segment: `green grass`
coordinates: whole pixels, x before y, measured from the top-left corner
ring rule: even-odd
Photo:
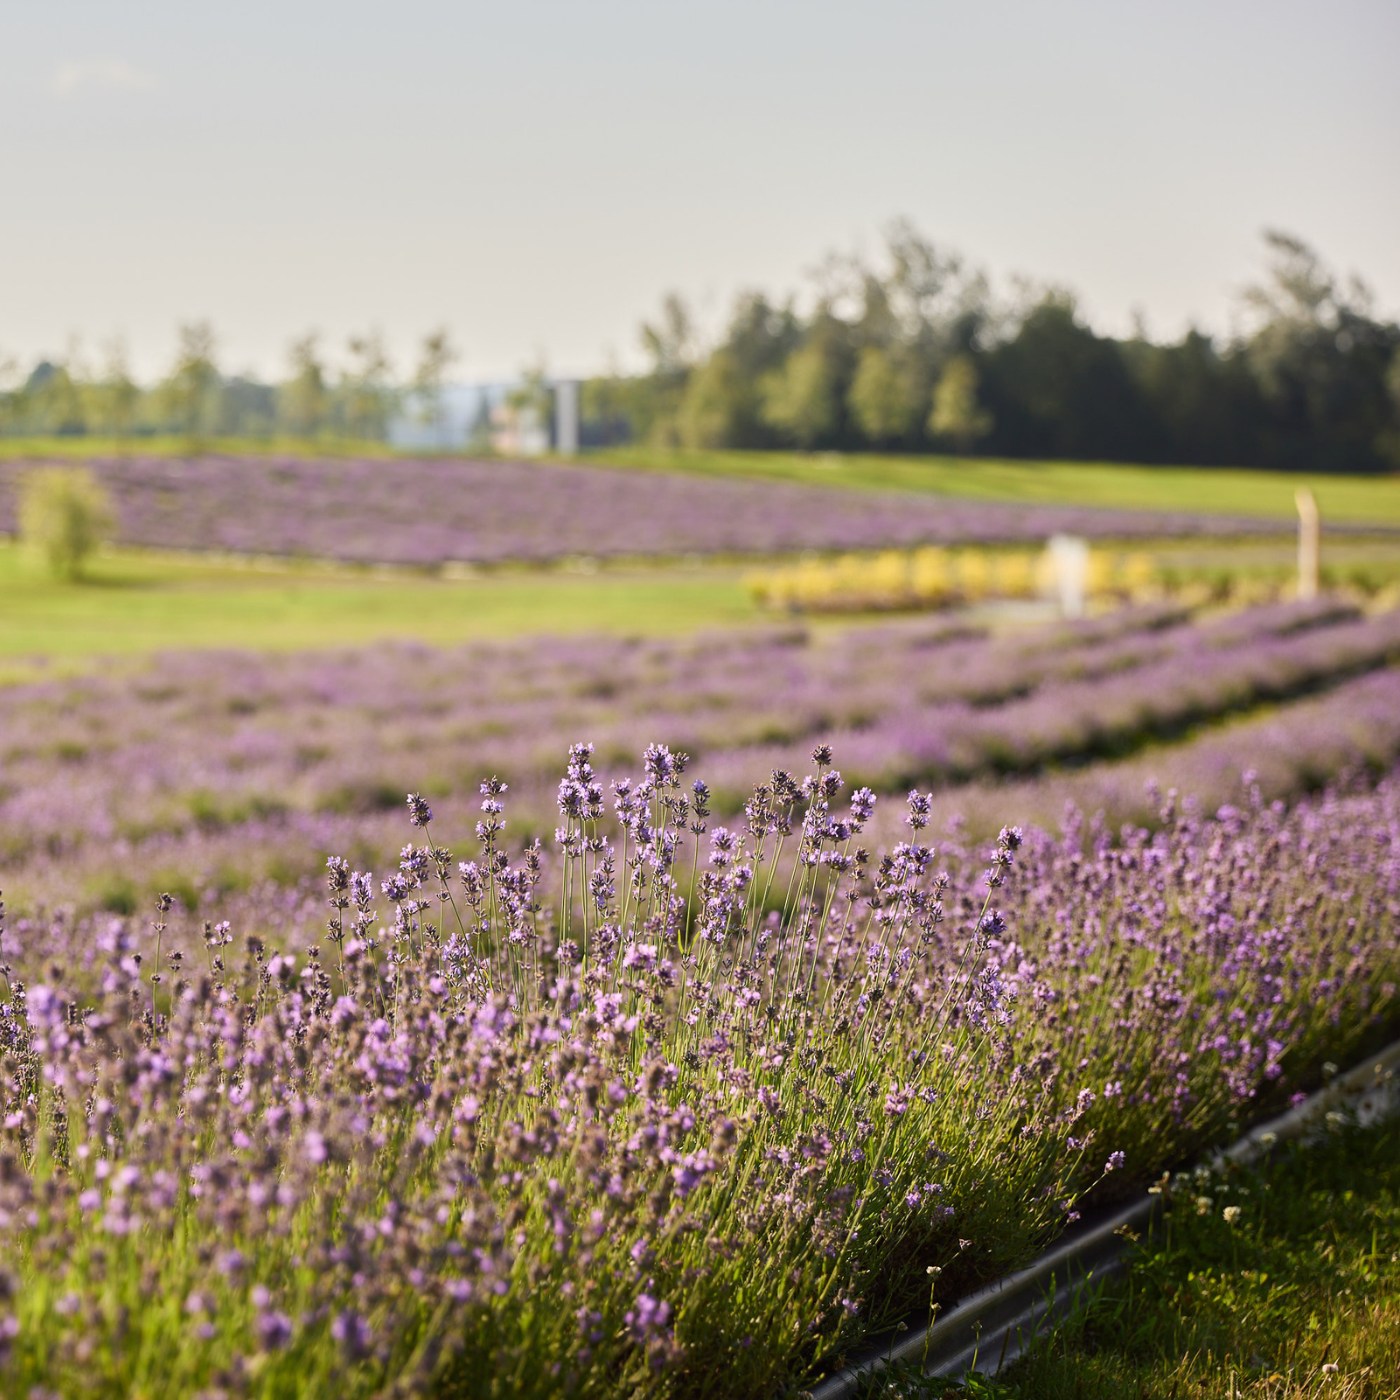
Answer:
[[[1344,1128],[1312,1148],[1291,1144],[1262,1168],[1174,1186],[1168,1218],[1136,1246],[1128,1270],[997,1382],[974,1376],[959,1384],[922,1380],[908,1368],[867,1392],[888,1400],[944,1395],[976,1395],[991,1400],[1166,1400],[1170,1397],[1268,1397],[1273,1400],[1318,1396],[1378,1399],[1400,1395],[1400,1121],[1364,1129]],[[1223,1219],[1226,1205],[1240,1208],[1237,1224]],[[1197,1214],[1197,1196],[1209,1199],[1203,1214]]]
[[[98,654],[137,654],[172,648],[253,648],[274,650],[354,645],[397,636],[445,646],[472,639],[539,633],[613,632],[667,634],[754,620],[758,616],[735,567],[620,568],[579,575],[559,569],[500,569],[462,580],[395,572],[267,564],[122,550],[99,557],[82,583],[55,581],[21,546],[0,541],[0,679],[19,679],[35,673],[37,657],[68,664]]]
[[[1295,518],[1294,491],[1305,483],[1314,489],[1325,520],[1382,526],[1400,525],[1400,477],[1312,476],[1228,468],[1161,467],[1103,463],[1017,461],[936,456],[893,456],[724,451],[668,451],[630,447],[605,449],[588,454],[588,460],[643,470],[676,471],[713,477],[759,478],[856,489],[934,493],[990,500]]]
[[[179,457],[207,453],[238,456],[272,455],[322,458],[340,456],[391,458],[399,454],[382,442],[326,435],[313,440],[297,437],[194,437],[182,434],[160,434],[148,436],[42,435],[0,437],[0,460],[82,460],[97,457]]]
[[[111,550],[92,563],[83,582],[56,581],[25,548],[0,536],[0,684],[80,671],[94,655],[139,655],[188,647],[281,650],[358,645],[386,638],[410,638],[437,645],[521,635],[597,632],[667,635],[774,619],[775,613],[760,609],[742,582],[754,565],[735,562],[606,565],[588,573],[559,568],[499,567],[458,579],[423,572],[130,549]],[[1263,541],[1240,544],[1188,540],[1163,543],[1154,553],[1162,564],[1188,577],[1291,578],[1292,547]],[[1388,543],[1338,540],[1323,555],[1328,569],[1340,579],[1394,574],[1394,550]],[[807,626],[846,627],[869,619],[857,613],[829,619],[807,618]]]

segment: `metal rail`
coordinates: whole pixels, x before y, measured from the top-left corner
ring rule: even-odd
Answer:
[[[850,1400],[865,1381],[895,1361],[921,1361],[926,1374],[937,1376],[961,1375],[981,1359],[985,1373],[994,1375],[1028,1350],[1044,1325],[1068,1313],[1089,1283],[1096,1284],[1121,1269],[1126,1242],[1122,1230],[1142,1232],[1160,1206],[1161,1196],[1148,1195],[1083,1224],[1027,1266],[979,1290],[927,1325],[920,1322],[891,1344],[869,1352],[805,1393],[809,1400]],[[1246,1165],[1264,1156],[1276,1141],[1305,1136],[1323,1127],[1328,1112],[1348,1103],[1363,1121],[1373,1121],[1400,1110],[1400,1041],[1395,1041],[1345,1074],[1340,1075],[1298,1107],[1252,1129],[1232,1145],[1212,1157]]]

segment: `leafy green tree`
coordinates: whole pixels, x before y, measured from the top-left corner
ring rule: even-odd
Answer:
[[[759,293],[747,293],[738,298],[725,341],[701,365],[690,371],[677,416],[678,440],[690,447],[773,445],[772,426],[765,422],[762,384],[766,376],[780,368],[800,340],[800,329],[791,307],[775,307]]]
[[[181,324],[178,331],[179,343],[176,361],[171,373],[156,391],[157,411],[169,427],[198,440],[216,427],[220,412],[221,378],[215,362],[215,335],[208,320]]]
[[[1205,464],[1253,461],[1259,450],[1258,430],[1268,411],[1258,384],[1242,356],[1222,353],[1211,337],[1193,327],[1175,344],[1155,344],[1140,336],[1119,346],[1144,406],[1151,436],[1137,445],[1142,460]]]
[[[1386,374],[1386,388],[1391,410],[1389,424],[1378,434],[1378,448],[1383,459],[1395,470],[1400,470],[1400,345],[1397,345],[1392,354]]]
[[[114,436],[126,436],[135,426],[142,393],[131,377],[125,344],[120,337],[115,337],[107,344],[102,375],[84,387],[88,420],[94,431]]]
[[[440,430],[443,419],[443,393],[447,371],[458,358],[458,352],[452,347],[446,327],[442,327],[424,336],[419,359],[412,381],[412,392],[419,418],[427,426]]]
[[[661,316],[656,323],[644,322],[639,330],[643,348],[653,362],[652,374],[656,376],[683,376],[694,362],[696,350],[696,336],[693,317],[685,301],[679,294],[672,292],[663,297]]]
[[[835,365],[822,338],[812,338],[793,352],[781,367],[767,375],[761,385],[764,421],[806,450],[835,431],[839,413]]]
[[[61,579],[78,580],[90,555],[112,532],[114,517],[107,495],[89,468],[51,467],[30,472],[22,481],[19,515],[21,539],[44,555],[52,572]]]
[[[1338,278],[1300,238],[1268,233],[1268,275],[1246,295],[1248,335],[1223,345],[1194,330],[1172,344],[1153,344],[1142,330],[1125,340],[1099,335],[1080,317],[1071,293],[1014,281],[1015,296],[996,302],[984,275],[900,221],[887,230],[884,257],[875,267],[846,254],[827,258],[816,271],[817,304],[805,317],[752,292],[739,300],[725,335],[708,355],[701,352],[686,305],[673,295],[641,335],[653,368],[584,393],[586,402],[652,443],[741,447],[878,445],[913,449],[931,443],[1016,456],[1376,470],[1400,463],[1400,409],[1387,379],[1400,345],[1400,326],[1377,318],[1364,285]]]
[[[614,366],[604,375],[585,381],[582,386],[580,400],[581,432],[587,442],[597,445],[607,445],[626,441],[633,436],[646,436],[636,432],[635,400],[644,381],[639,377],[627,377]]]
[[[0,351],[0,432],[12,432],[18,430],[22,408],[22,382],[19,377],[19,366],[14,357]]]
[[[523,372],[521,382],[506,395],[505,404],[514,416],[516,436],[522,447],[533,433],[548,433],[553,417],[553,393],[549,384],[545,364],[541,362]]]
[[[910,366],[890,351],[880,346],[868,345],[860,351],[856,372],[848,394],[848,403],[854,419],[867,439],[874,444],[891,444],[906,438],[917,421],[922,399],[921,387]]]
[[[664,296],[659,320],[641,324],[639,335],[642,349],[651,362],[650,372],[633,383],[628,412],[635,436],[659,446],[675,446],[680,442],[679,410],[698,350],[694,319],[684,299],[674,292]]]
[[[691,448],[716,448],[733,445],[739,438],[739,420],[743,412],[746,387],[732,354],[724,348],[719,348],[689,376],[677,414],[677,434],[682,445]]]
[[[1263,394],[1269,412],[1261,425],[1259,455],[1272,465],[1332,470],[1379,467],[1385,464],[1385,445],[1394,422],[1392,403],[1385,384],[1391,358],[1400,342],[1400,328],[1374,319],[1372,293],[1357,277],[1344,284],[1308,245],[1293,235],[1270,229],[1264,235],[1271,256],[1265,280],[1245,291],[1244,302],[1256,323],[1241,351]]]
[[[947,364],[935,387],[932,406],[928,421],[928,430],[935,437],[951,441],[960,452],[967,453],[977,441],[987,435],[993,427],[992,415],[980,406],[978,398],[979,376],[975,363],[969,355],[955,355]]]
[[[218,433],[246,438],[270,438],[278,424],[278,388],[243,375],[235,375],[222,380],[219,397]]]
[[[346,429],[351,436],[371,440],[384,438],[397,398],[392,383],[392,366],[384,346],[381,333],[375,329],[363,335],[350,336],[347,346],[350,363],[341,378],[338,389],[341,412]]]
[[[325,424],[329,403],[325,371],[319,355],[319,334],[313,331],[292,342],[289,351],[290,376],[277,390],[277,413],[280,422],[293,436],[313,438]]]
[[[1011,455],[1082,460],[1152,460],[1158,428],[1130,372],[1118,341],[1097,336],[1080,318],[1071,295],[1050,290],[1021,319],[1015,333],[979,359],[985,401],[995,420],[988,447]]]
[[[87,426],[83,397],[67,363],[51,363],[46,361],[40,363],[30,375],[26,388],[26,417],[29,430],[44,434],[71,435],[84,433]]]

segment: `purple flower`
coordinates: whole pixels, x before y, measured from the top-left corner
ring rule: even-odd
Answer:
[[[630,969],[635,968],[644,971],[650,970],[656,965],[657,957],[657,946],[653,944],[633,944],[628,947],[623,958],[623,966]]]
[[[657,1299],[646,1293],[641,1293],[637,1297],[632,1308],[624,1316],[624,1321],[637,1341],[647,1343],[662,1339],[669,1335],[668,1323],[671,1315],[670,1303]]]
[[[259,1312],[256,1322],[256,1329],[259,1341],[264,1350],[271,1351],[283,1348],[291,1341],[293,1330],[291,1321],[283,1312],[272,1310]]]
[[[350,1361],[358,1361],[368,1355],[373,1339],[373,1333],[367,1322],[356,1312],[342,1309],[332,1320],[330,1331],[333,1338],[341,1347]]]

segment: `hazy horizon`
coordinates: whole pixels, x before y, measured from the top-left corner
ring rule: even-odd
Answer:
[[[462,355],[454,379],[499,381],[542,356],[557,374],[637,364],[636,326],[674,288],[716,329],[742,288],[792,293],[828,251],[879,252],[881,227],[898,215],[987,269],[1002,288],[1015,272],[1073,288],[1095,327],[1123,334],[1139,313],[1153,337],[1177,337],[1190,323],[1227,333],[1233,296],[1261,270],[1264,226],[1301,235],[1339,272],[1362,274],[1389,315],[1400,309],[1400,9],[1383,3],[1181,5],[1160,13],[1094,3],[993,5],[715,5],[685,14],[637,4],[484,6],[249,3],[235,11],[142,0],[120,7],[58,3],[0,19],[0,144],[9,180],[0,236],[0,357],[62,356],[75,332],[94,361],[105,338],[121,333],[142,379],[169,366],[178,320],[212,320],[226,370],[281,375],[289,339],[317,327],[334,359],[348,333],[382,326],[403,372],[422,333],[445,323]]]

